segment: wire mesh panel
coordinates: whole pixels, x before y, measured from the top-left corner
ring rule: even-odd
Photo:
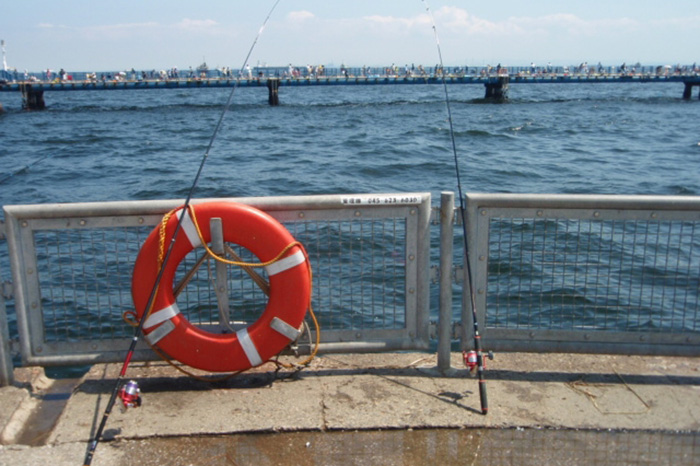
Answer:
[[[134,312],[131,293],[133,267],[142,245],[167,211],[178,205],[172,201],[111,203],[52,206],[5,206],[8,236],[16,300],[11,304],[17,316],[22,355],[25,363],[49,365],[121,360],[128,346],[125,341],[133,335]],[[313,274],[312,306],[320,321],[324,351],[426,348],[428,335],[427,282],[429,194],[411,195],[363,195],[351,197],[329,196],[294,198],[256,198],[257,206],[282,222],[307,251]],[[180,312],[190,323],[215,333],[227,333],[255,322],[266,308],[268,298],[259,281],[268,282],[264,267],[227,267],[222,271],[203,248],[195,248],[178,264],[172,285]],[[237,244],[223,244],[226,258],[251,263],[260,262],[254,254]],[[142,345],[136,353],[135,359],[152,359],[151,351]],[[222,285],[229,300],[216,297]]]
[[[38,285],[41,292],[41,308],[44,331],[43,342],[73,341],[129,337],[131,333],[128,326],[121,325],[120,318],[123,312],[132,308],[130,289],[133,264],[140,247],[150,228],[138,227],[132,229],[124,228],[70,230],[42,230],[34,232]]]
[[[488,331],[486,336],[491,344],[509,346],[504,341],[516,342],[540,340],[546,343],[531,349],[565,349],[571,351],[609,350],[617,346],[620,351],[653,352],[648,345],[677,345],[676,351],[697,351],[700,340],[700,208],[695,199],[687,197],[679,210],[678,199],[658,199],[656,205],[638,205],[633,208],[623,204],[626,198],[594,196],[560,196],[534,197],[527,206],[522,198],[516,201],[506,196],[496,196],[495,203],[478,195],[478,199],[472,199],[474,216],[473,237],[478,247],[476,265],[476,288]]]
[[[489,250],[488,289],[487,307],[495,309],[487,317],[488,325],[495,328],[555,329],[580,330],[676,332],[700,331],[700,314],[698,310],[698,286],[700,282],[700,246],[692,244],[700,238],[695,231],[700,222],[616,220],[607,221],[492,218],[490,228],[493,237]]]
[[[388,218],[351,221],[329,221],[318,223],[305,222],[294,224],[291,231],[306,247],[314,267],[315,283],[314,306],[321,310],[325,323],[324,328],[331,330],[344,329],[358,330],[369,329],[396,329],[405,327],[404,304],[406,300],[406,256],[407,226],[404,218]]]
[[[314,221],[286,222],[285,226],[307,251],[313,270],[313,307],[319,314],[324,332],[334,330],[403,329],[406,324],[405,308],[406,302],[406,254],[407,226],[405,217],[347,221]],[[179,308],[191,323],[203,326],[216,324],[220,321],[214,281],[214,262],[203,249],[196,249],[181,264],[176,275],[176,283],[180,282],[199,262],[203,260],[178,297]],[[231,324],[248,324],[258,319],[267,302],[267,296],[250,278],[245,270],[237,266],[227,269]],[[227,244],[237,259],[247,262],[259,262],[249,250],[234,244]],[[255,268],[264,279],[268,279],[264,268]]]

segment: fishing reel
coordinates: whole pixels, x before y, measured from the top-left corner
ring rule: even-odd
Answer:
[[[478,356],[476,351],[472,350],[468,351],[464,350],[463,353],[463,358],[465,366],[472,372],[478,367]],[[486,369],[486,358],[493,360],[494,359],[494,355],[492,351],[490,351],[486,354],[482,355],[483,365],[484,369]]]
[[[136,381],[130,380],[119,390],[118,395],[122,402],[122,411],[125,412],[127,408],[134,407],[140,407],[142,403],[140,395],[140,390]]]

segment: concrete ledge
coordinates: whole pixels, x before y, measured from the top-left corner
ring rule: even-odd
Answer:
[[[280,372],[276,378],[271,363],[227,381],[211,384],[187,378],[166,364],[133,365],[128,375],[140,383],[144,406],[123,413],[116,409],[109,418],[107,435],[111,438],[130,438],[271,431],[376,429],[418,427],[542,427],[565,428],[696,430],[700,429],[700,365],[694,359],[620,356],[499,354],[487,370],[490,413],[486,416],[480,415],[477,381],[465,371],[458,371],[456,377],[435,377],[424,370],[436,366],[436,356],[416,353],[336,355],[317,358],[310,367],[296,374]],[[52,444],[88,440],[101,417],[117,376],[120,364],[94,366],[71,399],[49,440]],[[453,367],[459,367],[461,355],[453,354]]]
[[[452,376],[435,376],[436,355],[420,353],[332,355],[317,358],[310,367],[298,373],[281,371],[276,374],[270,363],[225,381],[210,383],[188,378],[166,364],[132,364],[126,377],[139,381],[144,406],[123,412],[115,406],[102,439],[124,441],[267,432],[318,432],[384,429],[465,428],[529,428],[667,431],[700,432],[700,361],[690,358],[553,354],[497,354],[486,371],[490,412],[485,416],[480,413],[477,380],[464,370],[453,371]],[[101,419],[121,365],[95,365],[84,378],[68,401],[56,425],[48,437],[47,446],[28,449],[17,446],[4,447],[0,452],[0,464],[10,464],[15,452],[22,452],[23,458],[53,449],[80,453],[72,462],[81,461],[89,440]],[[0,390],[2,406],[19,402]],[[461,365],[461,354],[452,354],[453,368]]]
[[[14,443],[17,429],[22,426],[27,417],[20,415],[23,406],[26,406],[30,398],[29,390],[25,388],[21,388],[13,386],[0,388],[0,395],[2,410],[0,413],[0,445],[4,445]]]
[[[51,386],[53,381],[45,376],[43,368],[37,367],[15,369],[15,385],[0,388],[0,405],[3,409],[0,413],[0,445],[5,445],[15,443],[20,432],[27,421],[40,404],[39,398],[43,392]]]

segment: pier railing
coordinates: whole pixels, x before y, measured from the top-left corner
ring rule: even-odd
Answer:
[[[467,194],[467,226],[478,316],[485,349],[500,351],[548,351],[637,354],[700,355],[700,197]],[[450,350],[471,348],[471,308],[458,287],[463,280],[461,228],[455,228],[454,194],[444,193],[439,207],[432,207],[428,193],[404,193],[231,199],[263,209],[282,222],[307,249],[314,272],[312,304],[321,322],[321,352],[355,352],[438,349],[438,366],[448,368]],[[10,383],[13,363],[27,365],[72,365],[123,360],[133,329],[122,320],[122,313],[133,309],[130,290],[133,264],[143,241],[165,213],[178,205],[178,201],[134,201],[101,203],[4,206],[7,253],[0,250],[1,271],[11,270],[12,282],[3,284],[0,314],[0,384]],[[196,254],[186,257],[178,276],[202,263],[178,298],[178,306],[191,323],[212,329],[221,325],[214,267]],[[230,270],[226,280],[232,304],[231,324],[240,325],[256,320],[267,299],[241,270]],[[313,328],[298,342],[296,351],[309,352]],[[134,360],[153,360],[151,349],[142,344]],[[237,251],[245,259],[255,260],[244,251]]]
[[[13,297],[22,363],[28,365],[59,365],[86,364],[123,360],[133,329],[122,320],[122,313],[133,309],[130,291],[133,264],[145,238],[166,213],[178,205],[178,200],[50,205],[5,206],[6,231],[14,288]],[[430,194],[403,194],[398,195],[313,196],[309,197],[236,199],[266,211],[285,225],[296,239],[304,244],[313,268],[314,280],[312,304],[321,322],[321,352],[424,350],[428,348],[429,246]],[[232,302],[231,322],[221,322],[211,263],[199,266],[201,254],[192,254],[183,261],[178,277],[184,277],[187,270],[197,270],[177,299],[181,313],[192,323],[217,332],[231,325],[242,325],[255,321],[267,302],[266,297],[240,269],[230,271],[226,282]],[[153,360],[153,352],[143,344],[134,356],[135,360]],[[237,250],[238,255],[248,262],[258,261],[248,250]],[[300,351],[308,350],[311,343],[302,341]]]
[[[699,197],[469,194],[467,198],[468,233],[474,252],[471,257],[478,316],[485,322],[485,343],[487,347],[508,351],[529,351],[685,355],[700,355],[700,201]],[[464,316],[472,315],[466,299]]]

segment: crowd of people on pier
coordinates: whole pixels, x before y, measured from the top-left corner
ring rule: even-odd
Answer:
[[[432,67],[410,64],[373,67],[369,66],[351,67],[342,64],[339,68],[308,64],[303,66],[290,65],[283,67],[255,66],[246,65],[244,69],[238,70],[227,66],[216,69],[208,69],[205,64],[182,71],[175,67],[165,70],[148,70],[136,71],[135,69],[113,72],[67,73],[62,67],[57,73],[50,68],[41,73],[30,73],[26,70],[22,75],[16,70],[4,71],[0,79],[9,82],[52,82],[56,83],[73,81],[96,82],[191,80],[210,79],[240,79],[253,80],[273,77],[287,79],[344,78],[356,77],[363,78],[384,77],[399,78],[404,77],[413,78],[449,76],[456,77],[470,76],[483,77],[501,76],[522,77],[577,76],[696,76],[700,75],[700,68],[695,62],[691,65],[666,65],[644,66],[639,63],[629,65],[625,63],[615,66],[605,66],[600,62],[592,66],[587,62],[583,62],[578,65],[564,66],[555,66],[550,63],[543,65],[532,63],[528,66],[510,67],[500,65],[443,67],[436,65]]]

